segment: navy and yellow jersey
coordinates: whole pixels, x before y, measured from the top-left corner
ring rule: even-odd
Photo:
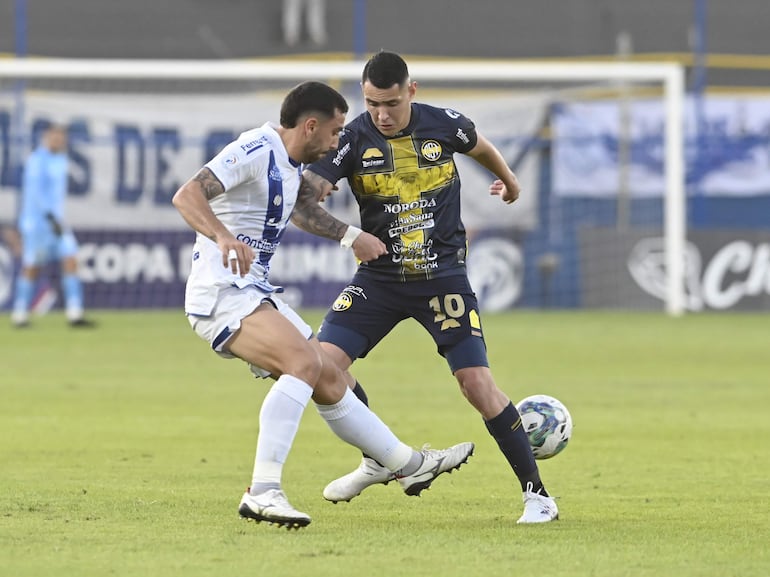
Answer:
[[[460,212],[460,179],[453,158],[454,153],[468,153],[477,143],[477,134],[472,121],[456,111],[412,102],[410,124],[394,137],[384,137],[373,123],[368,112],[364,112],[349,123],[341,134],[338,149],[307,168],[333,183],[346,177],[359,206],[362,229],[378,237],[387,245],[389,253],[360,267],[379,278],[400,281],[424,280],[465,273],[466,235]]]

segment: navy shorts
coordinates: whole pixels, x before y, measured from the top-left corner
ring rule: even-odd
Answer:
[[[466,276],[459,275],[431,280],[407,282],[391,282],[371,279],[369,275],[358,272],[339,295],[326,315],[318,334],[318,340],[339,346],[352,360],[365,357],[400,321],[413,317],[429,332],[437,346],[438,353],[445,357],[453,373],[464,367],[489,366],[476,297]]]

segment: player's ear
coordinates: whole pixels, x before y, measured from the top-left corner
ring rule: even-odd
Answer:
[[[408,94],[410,99],[414,97],[416,93],[417,89],[417,82],[415,81],[410,81],[408,84]]]
[[[307,116],[304,121],[303,124],[306,134],[311,134],[315,131],[319,124],[318,119],[314,116]]]

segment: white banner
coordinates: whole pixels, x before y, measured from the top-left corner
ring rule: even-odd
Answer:
[[[553,191],[555,195],[601,197],[618,195],[623,190],[635,197],[661,196],[664,189],[663,108],[660,100],[632,100],[624,104],[615,100],[610,102],[566,103],[556,107],[553,118]],[[757,96],[706,98],[699,103],[691,99],[686,102],[685,131],[688,193],[692,194],[742,196],[770,194],[770,98]],[[621,158],[629,159],[624,166]]]
[[[15,116],[21,111],[25,135],[34,134],[36,126],[52,121],[70,126],[70,194],[67,206],[67,221],[72,227],[86,229],[179,229],[186,226],[170,202],[174,192],[223,146],[244,130],[278,119],[283,91],[233,95],[64,93],[28,92],[22,102],[11,93],[0,94],[0,222],[10,222],[16,213],[18,193],[13,175],[18,173],[22,161],[29,152],[29,137],[21,147],[12,136]],[[536,223],[537,154],[526,156],[517,171],[524,191],[514,207],[504,207],[499,199],[489,197],[487,189],[494,176],[465,157],[457,159],[464,188],[463,216],[469,229],[492,226],[530,228]],[[523,147],[537,130],[546,109],[543,100],[479,96],[446,103],[474,120],[481,132],[498,145],[510,163],[521,156]],[[325,206],[340,217],[355,222],[357,215],[352,197],[343,188]],[[348,119],[361,111],[360,93],[347,96],[351,106]]]

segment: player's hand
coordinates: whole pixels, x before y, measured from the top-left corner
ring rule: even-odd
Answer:
[[[509,187],[501,180],[497,179],[490,185],[489,190],[490,194],[493,195],[500,196],[503,201],[507,204],[511,204],[518,199],[520,191],[520,186],[515,176],[516,175],[511,175],[511,182]]]
[[[63,229],[60,222],[55,218],[53,214],[47,212],[46,218],[51,226],[52,230],[57,237],[62,235]]]
[[[339,190],[336,185],[331,185],[331,187],[325,187],[321,190],[317,199],[319,203],[323,203],[326,199],[328,197],[335,191]]]
[[[385,244],[377,237],[364,231],[355,239],[352,245],[352,249],[356,258],[360,261],[365,263],[375,260],[388,252]]]
[[[219,247],[222,252],[222,260],[223,266],[230,269],[231,272],[242,277],[247,274],[254,258],[254,250],[249,246],[231,237],[218,242]]]

